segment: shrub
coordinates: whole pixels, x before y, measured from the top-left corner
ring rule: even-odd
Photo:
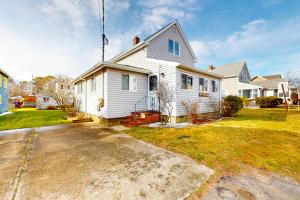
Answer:
[[[243,106],[249,106],[250,104],[250,99],[246,97],[241,97],[241,98],[243,102]]]
[[[294,92],[291,94],[291,98],[294,105],[297,105],[299,100],[298,94]]]
[[[226,97],[225,97],[222,103],[222,115],[226,117],[232,117],[237,116],[238,112],[243,108],[243,102],[241,98],[237,96],[234,96],[230,95]]]
[[[271,97],[257,97],[256,100],[256,105],[260,107],[261,108],[273,108],[280,104],[281,101],[283,101],[279,98],[274,96],[269,96]]]

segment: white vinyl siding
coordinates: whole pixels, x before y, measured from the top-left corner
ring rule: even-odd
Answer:
[[[149,43],[147,51],[147,57],[150,58],[169,61],[177,62],[188,66],[194,66],[194,61],[193,57],[187,47],[177,28],[171,27],[162,33],[151,41]],[[169,40],[176,41],[178,44],[178,55],[173,54],[169,52],[169,47],[168,42]],[[175,49],[175,43],[174,46],[174,51]]]
[[[108,84],[108,118],[117,118],[129,116],[134,110],[134,105],[143,97],[147,95],[148,91],[148,76],[145,74],[136,73],[132,72],[128,72],[112,69],[107,69],[108,77],[108,82],[114,84]],[[135,91],[127,90],[122,90],[122,74],[128,74],[132,81],[136,80],[136,87]],[[129,82],[129,89],[130,87],[130,80]]]
[[[194,101],[198,101],[200,106],[199,111],[201,113],[211,112],[213,110],[208,106],[209,98],[210,97],[199,97],[200,84],[194,84],[193,86],[193,90],[189,90],[181,89],[181,85],[177,85],[176,92],[176,114],[177,116],[181,116],[186,115],[186,111],[180,102],[185,101],[189,101],[193,102]],[[208,80],[208,92],[209,96],[214,98],[218,100],[219,101],[220,100],[220,96],[219,92],[210,92],[211,90],[211,83],[210,85],[211,80],[216,80],[217,83],[219,83],[219,79],[212,77],[207,76],[197,73],[196,73],[181,69],[177,69],[177,83],[181,83],[181,74],[188,74],[193,77],[194,80],[199,80],[199,78],[204,78]]]
[[[92,77],[89,78],[85,81],[81,81],[75,84],[77,88],[76,93],[76,99],[80,104],[80,108],[78,109],[82,112],[96,116],[102,116],[106,118],[107,118],[107,81],[106,83],[107,75],[105,71],[104,76],[104,77],[102,72],[98,72],[100,73],[96,73],[93,77],[94,78],[95,90],[93,91],[86,86],[92,86]],[[104,98],[104,103],[104,107],[99,110],[99,100],[100,98]],[[104,78],[104,97],[103,96],[103,78]]]

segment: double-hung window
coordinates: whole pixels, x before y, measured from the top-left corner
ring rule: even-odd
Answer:
[[[258,89],[253,89],[253,98],[259,97],[258,96]]]
[[[137,91],[137,77],[134,75],[122,74],[122,90],[135,91]]]
[[[179,56],[180,52],[180,47],[179,43],[174,41],[170,39],[168,41],[168,52],[174,55]]]
[[[213,80],[211,82],[211,91],[214,92],[218,92],[218,86],[217,81]]]
[[[199,91],[203,92],[207,92],[208,90],[208,80],[204,78],[199,78]]]
[[[191,76],[185,75],[187,74],[182,74],[181,77],[181,88],[184,89],[191,89],[189,90],[193,89],[193,77]]]
[[[96,90],[96,78],[94,77],[92,77],[90,81],[90,90],[91,92],[95,92]]]
[[[78,94],[84,93],[83,92],[83,82],[82,81],[77,85],[78,89]]]

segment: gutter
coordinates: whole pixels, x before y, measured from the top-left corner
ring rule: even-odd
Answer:
[[[218,74],[214,73],[199,69],[194,67],[182,65],[178,65],[177,67],[183,69],[191,71],[205,75],[221,79],[223,78],[223,76]]]

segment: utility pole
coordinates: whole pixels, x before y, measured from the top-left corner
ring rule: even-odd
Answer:
[[[104,0],[102,0],[102,62],[104,62],[104,58],[105,59],[104,57],[105,49],[105,41],[104,26]]]
[[[281,84],[282,89],[285,102],[287,111],[289,111],[288,103],[286,97],[285,88],[284,90],[284,86],[285,85]]]

